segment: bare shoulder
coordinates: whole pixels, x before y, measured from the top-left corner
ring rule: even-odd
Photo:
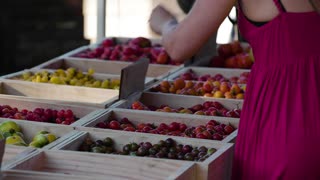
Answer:
[[[274,2],[281,3],[286,12],[306,12],[313,11],[313,9],[311,5],[308,0],[240,0],[241,5],[245,15],[250,19],[254,21],[266,22],[271,20],[279,14],[279,10]]]
[[[274,18],[279,14],[279,12],[273,1],[274,0],[240,0],[240,3],[242,10],[244,13],[250,20],[260,22],[265,22],[269,21]]]

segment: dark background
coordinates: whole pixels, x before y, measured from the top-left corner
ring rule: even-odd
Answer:
[[[81,46],[89,44],[89,41],[84,39],[84,20],[82,12],[82,0],[5,0],[1,0],[0,13],[0,69],[0,75],[6,74],[33,67]]]

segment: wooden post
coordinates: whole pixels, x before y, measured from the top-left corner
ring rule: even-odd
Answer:
[[[106,14],[106,0],[97,0],[97,35],[96,42],[100,42],[105,36]]]
[[[4,153],[5,149],[5,139],[1,139],[3,140],[0,140],[0,179],[2,179],[2,175],[1,166]]]

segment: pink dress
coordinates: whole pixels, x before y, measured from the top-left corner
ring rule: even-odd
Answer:
[[[320,180],[320,174],[320,15],[315,12],[297,13],[283,11],[278,1],[274,1],[279,10],[279,15],[268,23],[259,27],[252,24],[239,9],[239,27],[242,34],[252,46],[255,58],[255,63],[252,69],[247,88],[247,94],[242,111],[235,151],[233,171],[233,179],[240,180],[272,180],[276,179],[297,180]]]

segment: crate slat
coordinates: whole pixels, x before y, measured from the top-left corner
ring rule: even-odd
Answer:
[[[46,174],[51,176],[60,175],[72,176],[87,177],[93,178],[122,179],[172,179],[170,177],[174,177],[174,179],[180,179],[186,177],[191,180],[195,178],[195,165],[191,162],[186,162],[166,160],[162,160],[150,158],[136,158],[133,160],[129,157],[124,156],[108,155],[90,153],[63,151],[43,151],[36,154],[31,155],[23,161],[17,162],[11,166],[11,168],[4,172],[9,172],[13,170],[22,172],[23,171],[40,175],[41,174]]]
[[[234,149],[234,144],[229,143],[213,142],[215,141],[197,139],[189,138],[175,137],[175,136],[170,138],[174,139],[178,144],[188,144],[194,146],[205,146],[211,148],[215,148],[218,150],[203,162],[195,162],[196,166],[196,179],[229,179],[231,176],[232,161],[232,157]],[[84,140],[84,139],[88,137],[94,140],[102,139],[103,138],[108,137],[112,138],[115,142],[114,149],[118,149],[131,142],[135,142],[138,143],[147,141],[151,143],[156,143],[160,140],[166,140],[162,136],[149,134],[135,134],[134,137],[131,133],[121,132],[80,132],[78,137],[73,140],[65,141],[65,143],[52,149],[69,150],[76,151]],[[139,157],[125,156],[133,159],[142,158],[144,157]],[[170,160],[172,161],[185,162],[189,161],[174,160]],[[121,155],[111,155],[113,156],[117,156],[121,157]],[[102,155],[108,156],[106,153]]]
[[[67,180],[65,179],[72,180],[88,180],[89,177],[82,176],[66,175],[62,174],[58,174],[46,173],[29,171],[19,170],[7,170],[2,172],[2,180],[15,180],[19,179],[30,180]],[[95,178],[95,179],[99,180],[98,179],[102,180],[104,178]]]

